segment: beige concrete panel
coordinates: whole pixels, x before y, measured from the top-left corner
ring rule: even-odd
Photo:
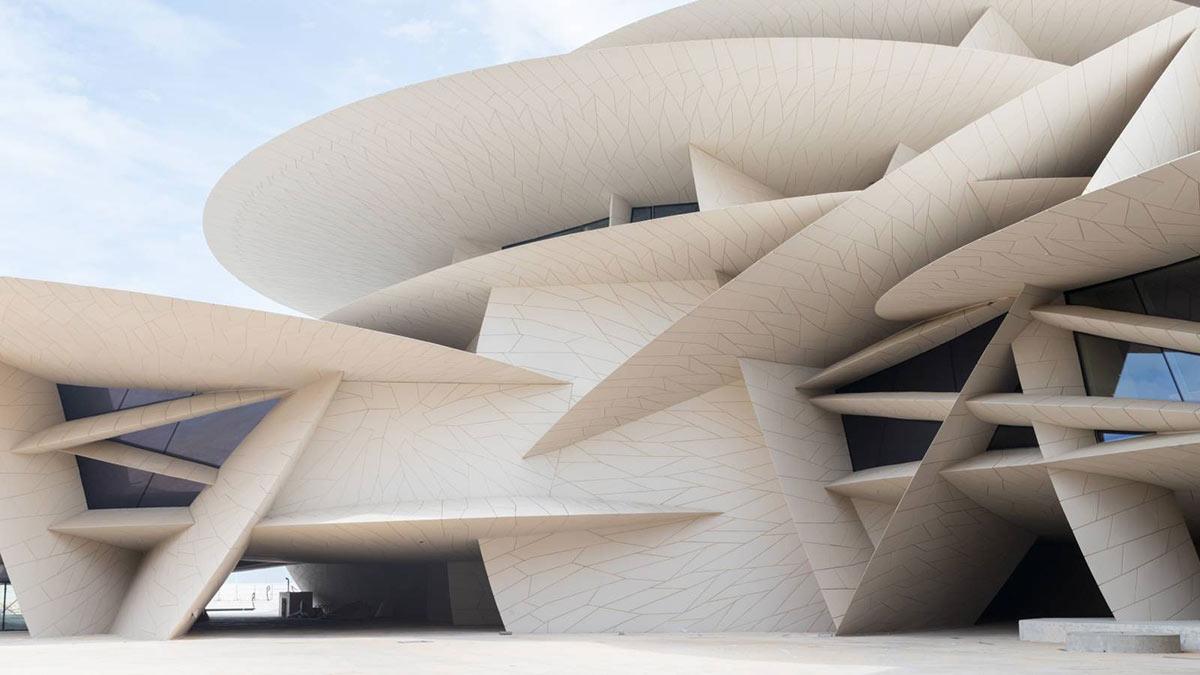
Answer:
[[[632,205],[624,198],[618,195],[614,194],[610,196],[609,217],[609,225],[613,226],[627,224],[631,223],[632,213]]]
[[[986,391],[1007,391],[1015,382],[1011,344],[1031,321],[1029,309],[1045,302],[1047,293],[1032,289],[1018,297],[971,372],[952,411],[927,450],[879,541],[838,632],[843,634],[876,632],[973,623],[1033,543],[1034,535],[971,500],[941,475],[943,470],[984,452],[995,427],[970,415],[965,401]]]
[[[820,36],[913,41],[951,45],[958,44],[987,9],[998,13],[1039,57],[1070,65],[1161,19],[1187,9],[1184,4],[1167,0],[1097,0],[919,0],[907,2],[880,3],[873,0],[698,0],[630,24],[590,43],[585,49],[649,43],[718,38],[786,36]]]
[[[484,242],[480,242],[467,238],[461,238],[455,242],[452,255],[451,263],[455,264],[473,258],[491,253],[498,250],[498,246]]]
[[[1074,429],[1167,432],[1200,430],[1200,404],[1180,402],[1084,396],[1056,396],[1021,394],[990,394],[971,399],[966,405],[974,415],[990,423],[1026,426],[1038,423]]]
[[[161,543],[146,554],[114,624],[113,631],[127,638],[174,639],[188,630],[243,555],[254,526],[264,516],[304,450],[339,386],[340,376],[334,374],[305,386],[283,400],[248,434],[222,466],[217,484],[202,491],[189,508],[195,524]]]
[[[1200,611],[1200,563],[1178,501],[1168,489],[1150,484],[1050,466],[1047,470],[1066,517],[1104,598],[1118,620],[1176,619],[1196,618]],[[1035,322],[1014,342],[1014,355],[1024,391],[1034,397],[1041,396],[1083,399],[1084,386],[1072,332],[1059,327]],[[1048,421],[1035,421],[1033,425],[1043,456],[1051,461],[1067,457],[1082,448],[1095,445],[1095,437],[1089,428],[1078,429]]]
[[[889,174],[899,168],[919,155],[919,152],[902,143],[898,143],[885,170],[884,175]]]
[[[920,461],[909,462],[856,471],[845,477],[831,482],[825,486],[827,490],[852,498],[862,499],[894,505],[898,504],[916,473]]]
[[[635,501],[720,512],[720,515],[661,525],[633,525],[523,537],[484,539],[479,544],[506,628],[516,632],[679,631],[831,630],[832,622],[788,508],[745,387],[732,384],[556,453],[557,471],[553,497]]]
[[[1025,284],[1066,291],[1200,255],[1200,201],[1194,197],[1200,177],[1200,153],[1194,153],[1108,187],[1065,202],[967,244],[916,271],[883,295],[876,308],[883,317],[916,319],[994,298],[1013,296]]]
[[[851,502],[862,524],[868,535],[873,546],[878,546],[889,522],[896,509],[896,503],[885,503],[859,498],[851,498]]]
[[[849,198],[853,192],[806,196],[715,211],[691,213],[562,236],[511,248],[455,265],[444,267],[369,294],[325,317],[330,320],[457,347],[464,344],[479,331],[492,288],[678,281],[710,278],[717,272],[737,274],[790,237]]]
[[[1043,462],[1044,466],[1098,474],[1161,486],[1180,492],[1200,490],[1200,433],[1159,434],[1091,445],[1060,453]]]
[[[881,176],[899,138],[914,147],[928,147],[1062,67],[1012,55],[916,43],[863,40],[775,38],[683,42],[591,51],[497,66],[401,88],[348,105],[306,123],[261,146],[229,170],[213,190],[205,209],[205,233],[215,256],[239,278],[277,300],[313,315],[324,315],[364,295],[447,264],[453,240],[463,236],[503,246],[604,217],[613,193],[639,206],[694,201],[695,195],[688,147],[692,143],[785,195],[806,195],[859,189]]]
[[[150,451],[124,444],[106,441],[99,441],[60,450],[67,454],[85,457],[116,465],[190,481],[206,485],[214,485],[217,479],[218,469],[204,464],[169,456],[163,453]]]
[[[1025,43],[1021,37],[997,10],[989,7],[973,25],[958,45],[964,48],[989,50],[1036,58],[1034,53]]]
[[[22,439],[64,420],[55,384],[0,363],[0,553],[32,637],[54,637],[103,633],[109,630],[140,558],[135,552],[86,539],[49,531],[52,523],[83,513],[87,509],[75,458],[59,453],[31,456],[14,454],[10,449]]]
[[[818,366],[844,357],[901,328],[877,316],[875,307],[883,293],[929,262],[990,232],[994,224],[968,185],[978,180],[1081,175],[1098,163],[1175,51],[1194,27],[1200,12],[1187,12],[1145,30],[1066,71],[1056,74],[984,115],[804,229],[721,288],[677,324],[650,343],[580,401],[538,445],[538,450],[563,446],[736,379],[737,357]],[[1042,192],[1029,191],[1029,199],[1044,199]],[[979,301],[1016,295],[996,293]],[[975,303],[961,303],[944,311]]]
[[[1037,447],[999,451],[995,450],[985,452],[943,469],[942,476],[971,500],[1019,527],[1041,536],[1065,538],[1070,536],[1071,529],[1064,515],[1046,468],[1038,465],[1042,460],[1041,452]]]
[[[1118,621],[1200,619],[1200,560],[1179,506],[1170,490],[1157,486],[1077,471],[1053,470],[1051,477],[1075,536],[1101,591]]]
[[[553,383],[550,378],[458,350],[352,327],[313,320],[137,293],[0,277],[0,322],[6,329],[0,336],[0,360],[50,381],[97,386],[121,386],[188,391],[262,388],[293,388],[329,374],[344,372],[350,377],[403,381]]]
[[[1011,306],[1011,301],[1003,300],[990,302],[960,310],[926,321],[901,331],[822,370],[800,385],[804,390],[832,389],[894,366],[970,331],[1004,313]]]
[[[700,211],[706,211],[727,208],[752,203],[778,200],[786,197],[780,191],[768,186],[694,145],[689,145],[689,152],[696,194]]]
[[[192,526],[194,522],[189,507],[166,507],[161,508],[138,508],[86,510],[75,515],[56,522],[49,527],[50,531],[61,534],[70,535],[132,550],[148,551],[167,538]]]
[[[912,420],[943,421],[947,418],[958,399],[958,393],[924,392],[881,392],[877,393],[860,393],[836,394],[813,397],[810,402],[825,410],[845,415],[859,415]]]
[[[1071,199],[1079,197],[1090,178],[1052,177],[1048,178],[1027,178],[973,181],[970,185],[971,190],[979,201],[993,227],[998,229],[1011,225]]]
[[[711,512],[654,504],[586,499],[564,499],[549,497],[514,497],[504,496],[336,507],[317,511],[294,512],[266,517],[255,528],[246,554],[258,558],[322,562],[422,560],[469,557],[475,553],[479,539],[533,535],[618,526],[666,524],[715,514]]]
[[[797,390],[796,385],[812,375],[815,369],[743,359],[740,363],[754,411],[789,510],[815,578],[835,625],[840,621],[873,549],[872,528],[881,518],[868,519],[861,516],[862,509],[851,500],[825,489],[826,485],[850,474],[851,464],[840,416],[824,411],[812,404],[808,394]]]
[[[286,390],[242,390],[202,394],[63,422],[25,438],[11,450],[18,454],[37,454],[59,450],[103,440],[130,433],[162,426],[281,397]]]
[[[715,280],[600,285],[498,288],[492,290],[476,351],[480,355],[536,372],[572,384],[571,402],[576,401],[647,343],[697,305],[718,287]]]
[[[275,501],[270,515],[366,505],[493,496],[525,497],[549,495],[555,473],[555,459],[544,457],[521,459],[539,436],[564,412],[570,387],[363,382],[343,382],[311,442]]]
[[[1053,305],[1034,309],[1034,316],[1041,322],[1067,330],[1120,340],[1189,352],[1200,352],[1200,323],[1183,320],[1080,306]]]
[[[1089,193],[1138,175],[1167,162],[1200,150],[1200,122],[1194,112],[1200,104],[1200,37],[1193,33],[1180,49],[1134,115],[1101,164],[1085,191]]]

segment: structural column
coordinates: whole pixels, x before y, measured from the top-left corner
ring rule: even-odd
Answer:
[[[248,435],[221,468],[216,484],[203,491],[190,506],[195,525],[157,545],[145,558],[114,625],[114,632],[130,638],[171,639],[187,631],[245,552],[252,529],[265,514],[321,420],[340,383],[340,375],[330,375],[286,397]]]

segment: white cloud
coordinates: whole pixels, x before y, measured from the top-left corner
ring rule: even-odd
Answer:
[[[191,61],[222,49],[227,49],[233,45],[232,39],[216,25],[203,19],[184,14],[152,0],[37,0],[39,4],[80,24],[128,38],[159,56],[178,62]]]
[[[447,23],[434,21],[427,19],[414,19],[390,27],[384,30],[385,36],[397,38],[405,38],[417,42],[425,42],[448,28]]]
[[[91,96],[86,79],[75,74],[86,69],[58,35],[50,32],[44,13],[0,6],[0,98],[0,274],[119,288],[274,309],[280,307],[256,294],[226,273],[206,250],[199,224],[204,195],[224,163],[205,150],[211,138],[189,138],[158,129]]]
[[[459,12],[490,40],[500,59],[506,61],[547,55],[572,50],[608,32],[646,16],[683,4],[683,0],[460,0],[457,6]]]

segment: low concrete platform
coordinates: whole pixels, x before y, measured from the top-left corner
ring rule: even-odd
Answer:
[[[1026,675],[1128,675],[1132,673],[1200,673],[1200,654],[1155,654],[1069,653],[1057,645],[1019,642],[1015,624],[913,634],[836,637],[821,634],[501,635],[496,631],[403,628],[398,626],[339,625],[313,620],[296,627],[282,622],[232,625],[169,642],[129,641],[111,637],[32,640],[25,634],[0,634],[0,673],[28,675],[83,673],[90,675],[204,675],[233,672],[238,675],[420,673],[472,674],[517,673],[524,675],[694,674],[778,675]]]
[[[1021,641],[1067,644],[1069,633],[1099,633],[1158,634],[1179,635],[1182,652],[1200,652],[1200,620],[1137,622],[1119,622],[1113,619],[1087,618],[1046,618],[1023,620],[1019,622],[1019,632]]]
[[[1157,633],[1089,631],[1068,633],[1066,643],[1067,651],[1076,652],[1144,654],[1176,654],[1182,652],[1180,635],[1176,633]]]

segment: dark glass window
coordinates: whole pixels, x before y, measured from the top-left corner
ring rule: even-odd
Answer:
[[[945,392],[958,392],[962,387],[1005,316],[1001,315],[948,342],[933,348],[906,361],[837,389],[837,393],[862,393],[896,391]]]
[[[1178,401],[1200,402],[1200,355],[1077,333],[1075,337],[1087,393],[1093,396]]]
[[[221,465],[248,434],[278,402],[272,399],[176,423],[123,435],[112,439],[117,442],[217,467]],[[89,509],[189,505],[204,485],[114,465],[83,457],[76,457]],[[70,420],[191,396],[191,392],[179,392],[58,385],[65,417]]]
[[[1128,439],[1148,435],[1147,432],[1115,431],[1104,430],[1099,430],[1095,432],[1098,443],[1104,443]]]
[[[1078,305],[1200,322],[1200,258],[1193,258],[1172,265],[1066,293],[1067,302],[1072,305]]]
[[[588,231],[605,228],[609,226],[609,218],[602,219],[581,225],[568,228],[525,240],[509,244],[501,247],[503,249],[507,249],[563,236]]]
[[[853,469],[854,471],[921,460],[941,426],[941,422],[896,419],[850,415],[843,415],[842,420]]]
[[[699,209],[697,202],[685,203],[669,204],[649,206],[633,207],[631,211],[631,222],[639,222],[676,215],[697,212]]]
[[[58,384],[57,386],[65,418],[71,420],[94,416],[120,410],[138,407],[149,404],[192,396],[193,392],[94,387]]]
[[[1039,447],[1033,427],[998,425],[989,443],[987,450],[1003,450]]]
[[[76,457],[88,509],[189,506],[205,486],[201,484],[123,467],[84,457]]]

